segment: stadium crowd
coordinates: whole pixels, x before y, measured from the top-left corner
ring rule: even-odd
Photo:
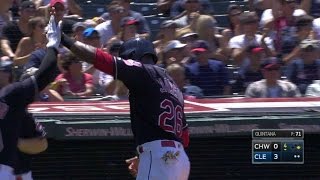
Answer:
[[[285,97],[320,96],[320,2],[316,0],[250,0],[241,5],[236,1],[232,3],[224,10],[228,18],[228,26],[220,25],[227,23],[217,20],[220,15],[214,11],[212,1],[206,0],[160,0],[154,2],[157,8],[155,14],[165,18],[157,29],[152,29],[145,15],[131,9],[131,5],[136,2],[128,0],[112,0],[105,4],[107,11],[96,17],[85,17],[86,6],[79,6],[80,1],[72,0],[1,0],[0,15],[1,56],[0,67],[0,88],[9,81],[18,81],[30,76],[37,71],[46,52],[46,42],[45,29],[51,7],[55,7],[58,19],[63,21],[63,32],[74,39],[104,50],[116,56],[122,43],[133,37],[146,38],[152,40],[159,58],[158,65],[166,69],[187,98],[220,97],[238,95],[248,97]],[[56,80],[45,89],[39,97],[39,101],[63,101],[67,99],[81,99],[99,95],[109,100],[127,99],[128,90],[121,82],[83,62],[63,47],[60,47]],[[95,0],[90,1],[95,4]]]

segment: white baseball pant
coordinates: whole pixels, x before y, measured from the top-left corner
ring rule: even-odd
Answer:
[[[148,142],[136,147],[139,154],[139,164],[138,169],[137,180],[188,180],[190,169],[190,164],[189,159],[184,149],[183,145],[179,142],[171,140],[158,140],[154,141]]]

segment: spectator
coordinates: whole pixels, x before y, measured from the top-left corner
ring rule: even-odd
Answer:
[[[11,62],[9,57],[7,56],[2,56],[0,59],[0,89],[13,82],[14,81],[12,71],[12,62]]]
[[[110,3],[117,3],[124,8],[123,18],[124,17],[128,16],[132,17],[138,21],[139,23],[137,31],[140,36],[141,37],[148,38],[150,35],[150,28],[147,21],[143,15],[141,13],[134,11],[131,10],[130,7],[131,0],[115,0]],[[101,17],[106,20],[110,18],[112,18],[110,12],[108,11],[110,13],[104,13]]]
[[[186,57],[185,48],[187,44],[184,44],[177,40],[171,40],[173,41],[169,41],[167,45],[163,50],[163,57],[164,61],[162,63],[163,67],[166,67],[171,64],[175,63],[179,64],[183,64],[184,60]]]
[[[184,99],[200,98],[204,96],[203,95],[202,90],[198,87],[187,84],[185,74],[185,69],[182,65],[175,63],[172,64],[166,67],[168,73],[177,85],[178,87],[182,92],[184,96]]]
[[[137,32],[137,28],[139,24],[139,22],[135,19],[132,17],[126,17],[122,18],[120,25],[121,27],[121,29],[117,36],[114,37],[109,40],[111,41],[115,41],[116,38],[118,41],[122,41],[124,42],[130,39],[135,37],[139,37],[140,36]]]
[[[186,66],[186,76],[189,81],[190,79],[190,84],[200,87],[202,89],[205,96],[216,96],[229,95],[231,90],[229,82],[229,78],[228,71],[224,64],[220,61],[209,59],[210,54],[210,50],[209,46],[207,42],[202,40],[197,40],[194,44],[191,51],[195,57],[196,62],[190,64]]]
[[[306,92],[305,96],[308,97],[320,97],[320,80],[314,80],[313,83],[308,86]]]
[[[163,60],[162,53],[163,49],[167,44],[169,41],[177,39],[176,38],[176,29],[177,27],[174,21],[170,20],[165,20],[167,21],[163,21],[160,26],[160,31],[158,35],[158,40],[154,41],[153,43],[155,47],[155,51],[156,51],[159,61],[162,62]]]
[[[281,52],[283,59],[284,62],[288,64],[292,60],[300,56],[301,52],[301,49],[299,45],[303,40],[307,39],[312,36],[312,25],[313,19],[311,16],[307,15],[304,15],[296,17],[296,25],[295,23],[296,31],[294,35],[286,37],[282,37],[282,41]]]
[[[238,5],[232,4],[228,7],[227,14],[228,12],[228,17],[230,24],[229,28],[226,29],[222,31],[223,42],[223,46],[226,47],[228,47],[228,43],[231,38],[235,36],[237,36],[243,34],[243,32],[240,23],[239,17],[242,13],[243,11],[241,7]],[[227,54],[231,54],[231,52],[230,52]]]
[[[95,47],[100,48],[101,46],[100,40],[100,36],[98,31],[91,27],[90,27],[86,29],[85,29],[83,33],[83,39],[84,43]]]
[[[182,15],[183,15],[187,12],[185,10],[189,8],[187,6],[186,8],[186,3],[191,3],[189,4],[195,3],[199,3],[200,1],[200,9],[196,11],[200,11],[201,14],[206,14],[211,15],[209,14],[214,14],[213,8],[209,0],[176,0],[171,7],[170,14],[170,15],[172,18],[179,17]]]
[[[313,24],[313,34],[314,32],[313,37],[314,38],[318,40],[320,40],[320,18],[316,18],[318,19],[314,19]]]
[[[12,17],[10,13],[9,9],[12,5],[12,1],[1,1],[0,12],[0,38],[2,37],[2,33],[4,26],[6,26],[9,22]]]
[[[204,15],[200,15],[195,21],[195,28],[194,26],[195,31],[199,36],[200,41],[201,40],[206,40],[209,44],[212,54],[211,53],[210,58],[222,61],[225,63],[229,60],[228,55],[225,54],[223,50],[227,48],[228,46],[223,47],[223,40],[222,36],[218,33],[217,32],[216,25],[217,27],[217,22],[212,16]]]
[[[75,23],[72,27],[73,35],[74,39],[78,41],[83,42],[83,33],[84,31],[87,27],[88,26],[84,23],[82,22],[79,22]]]
[[[241,69],[236,73],[235,74],[235,83],[233,84],[233,88],[232,88],[234,93],[243,94],[247,88],[249,84],[250,84],[256,81],[263,79],[263,76],[261,70],[261,65],[262,61],[265,57],[264,49],[260,47],[252,47],[252,49],[250,49],[248,53],[248,57],[250,61],[248,65]]]
[[[257,98],[269,98],[290,97],[300,97],[301,95],[296,85],[288,81],[280,80],[280,74],[281,76],[280,68],[281,66],[278,61],[274,58],[267,58],[261,65],[262,72],[264,79],[251,83],[246,90],[245,95],[246,97]]]
[[[320,79],[320,61],[318,53],[319,53],[319,47],[318,43],[320,42],[313,40],[307,39],[303,41],[302,41],[300,45],[301,51],[301,56],[294,60],[288,65],[288,69],[287,76],[289,80],[297,85],[299,89],[302,94],[305,94],[307,86],[311,84],[315,80],[316,80]]]
[[[281,52],[284,40],[287,39],[293,38],[295,34],[296,29],[295,25],[296,17],[299,16],[306,15],[306,13],[302,10],[296,9],[296,1],[294,0],[279,0],[275,1],[273,9],[267,9],[263,14],[261,20],[261,26],[265,27],[269,29],[273,30],[272,37],[274,41],[275,48],[276,52],[280,53]]]
[[[3,54],[9,56],[10,58],[14,58],[15,56],[14,52],[16,51],[19,41],[24,37],[28,35],[28,23],[31,18],[35,15],[36,11],[35,4],[29,1],[25,1],[21,3],[20,8],[20,17],[17,21],[13,21],[7,24],[3,29],[3,35],[1,39],[1,49]]]
[[[96,26],[95,28],[99,33],[101,38],[100,39],[101,44],[102,44],[104,47],[107,43],[112,37],[120,32],[120,24],[121,20],[124,16],[124,11],[125,11],[123,7],[117,4],[111,4],[108,8],[108,13],[110,17],[110,19]]]
[[[60,66],[63,68],[64,72],[56,77],[53,88],[61,95],[64,96],[74,96],[78,97],[83,96],[91,96],[93,91],[92,75],[85,73],[82,72],[82,68],[81,61],[74,56],[73,54],[69,53],[64,56],[64,57],[60,59]]]
[[[201,5],[199,0],[183,0],[183,4],[185,11],[180,17],[176,17],[174,21],[175,21],[176,25],[181,28],[191,24],[192,21],[194,17],[194,13],[196,13],[200,12],[201,8]]]
[[[268,33],[264,33],[264,35],[257,34],[258,26],[258,18],[254,12],[245,12],[241,14],[240,19],[242,29],[244,33],[244,34],[233,37],[229,42],[229,46],[232,50],[232,57],[236,66],[240,66],[241,69],[249,64],[248,54],[247,53],[249,49],[252,49],[252,47],[260,47],[264,48],[267,56],[269,57],[275,55],[274,49],[273,46],[272,41],[270,38],[266,37]]]
[[[320,1],[316,0],[298,0],[299,3],[300,1],[300,8],[302,9],[308,14],[314,17],[320,17]]]
[[[63,5],[63,13],[62,18],[63,16],[68,17],[81,17],[82,15],[82,11],[81,7],[77,4],[75,0],[33,0],[39,12],[39,15],[43,16],[47,16],[46,15],[50,9],[50,7],[54,6],[54,4],[59,3]],[[67,16],[70,15],[72,16]],[[59,16],[61,16],[60,14]]]
[[[167,17],[170,16],[170,12],[171,8],[175,2],[177,0],[157,0],[157,9],[158,13],[160,13]]]
[[[14,64],[18,66],[23,66],[27,61],[33,51],[39,48],[44,48],[46,43],[45,31],[44,31],[46,24],[45,19],[41,17],[30,18],[28,25],[29,29],[29,36],[22,38],[19,43],[17,47],[17,49],[15,53]]]

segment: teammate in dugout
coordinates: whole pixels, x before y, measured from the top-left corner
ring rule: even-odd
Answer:
[[[48,84],[54,80],[54,73],[57,63],[57,49],[60,43],[60,37],[53,37],[56,36],[61,36],[55,32],[60,32],[60,28],[58,28],[54,19],[54,16],[52,16],[48,25],[47,37],[48,39],[46,55],[39,69],[35,75],[28,78],[23,81],[10,84],[4,87],[0,91],[0,146],[0,174],[1,180],[10,180],[15,179],[13,168],[18,168],[16,164],[21,163],[18,152],[20,151],[29,154],[36,154],[43,151],[47,148],[47,142],[45,138],[34,137],[28,133],[26,128],[29,128],[31,122],[34,123],[27,110],[27,106],[34,101],[40,91],[44,89]]]
[[[61,43],[73,52],[77,56],[83,60],[94,65],[95,68],[108,74],[113,75],[115,79],[121,80],[128,88],[130,93],[129,97],[131,122],[132,129],[139,156],[139,163],[137,175],[138,180],[152,179],[173,180],[184,180],[188,179],[190,168],[190,163],[183,147],[187,147],[189,142],[189,135],[188,128],[184,113],[184,102],[182,93],[172,79],[167,73],[166,70],[155,65],[157,58],[152,43],[144,39],[136,38],[126,41],[120,48],[119,53],[120,57],[115,57],[101,50],[74,40],[63,34],[62,35]]]

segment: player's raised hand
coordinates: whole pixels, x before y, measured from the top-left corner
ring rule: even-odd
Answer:
[[[46,36],[48,40],[47,47],[53,47],[57,49],[57,51],[61,41],[61,22],[62,24],[61,20],[58,24],[55,22],[54,9],[53,10],[51,13],[50,19],[48,24],[46,28]]]

